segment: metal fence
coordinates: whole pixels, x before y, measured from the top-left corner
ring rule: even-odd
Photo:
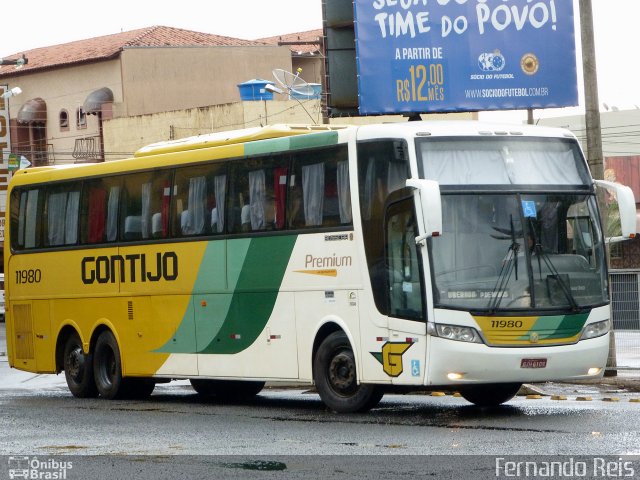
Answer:
[[[612,301],[611,306],[613,325],[615,337],[615,362],[619,370],[640,370],[640,271],[620,270],[612,270],[610,274],[611,296]]]

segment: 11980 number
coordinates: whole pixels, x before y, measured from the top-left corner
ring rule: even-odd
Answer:
[[[520,321],[508,320],[509,321],[504,320],[500,320],[498,321],[491,321],[491,324],[492,328],[522,328],[524,322]]]
[[[40,283],[42,277],[42,273],[40,269],[31,269],[27,270],[16,270],[16,284],[29,284]]]

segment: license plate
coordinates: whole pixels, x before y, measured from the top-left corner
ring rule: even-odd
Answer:
[[[522,359],[521,362],[521,368],[534,368],[532,369],[541,368],[545,368],[547,364],[547,359],[545,358],[539,358],[537,359]]]

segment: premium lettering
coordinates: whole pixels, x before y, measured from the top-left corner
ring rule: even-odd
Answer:
[[[347,267],[352,265],[352,256],[342,256],[340,257],[334,254],[334,255],[326,257],[317,257],[309,254],[305,256],[305,268],[317,268],[340,267]]]
[[[174,252],[159,252],[154,255],[137,254],[89,257],[84,257],[81,262],[81,271],[83,284],[127,283],[146,282],[157,282],[161,280],[172,281],[176,280],[178,276],[178,255]]]

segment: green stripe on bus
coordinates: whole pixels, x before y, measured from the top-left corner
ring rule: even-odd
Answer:
[[[568,315],[544,316],[540,316],[527,334],[521,337],[517,340],[528,340],[532,332],[538,333],[540,340],[570,338],[578,335],[584,326],[590,313],[580,313],[582,314]]]
[[[256,155],[302,149],[334,145],[338,142],[338,132],[320,132],[272,139],[256,141],[245,144],[245,154],[249,156]]]
[[[296,235],[231,240],[210,242],[203,258],[189,306],[181,323],[173,337],[157,351],[168,353],[204,353],[233,354],[244,350],[254,342],[270,318],[297,237]],[[203,314],[200,303],[204,301],[207,309]],[[221,284],[228,280],[227,289]],[[207,291],[216,293],[198,294]]]
[[[280,152],[289,150],[290,147],[289,138],[287,137],[263,140],[248,143],[244,145],[245,152],[246,156],[266,154],[274,152]]]
[[[243,266],[239,276],[227,316],[218,334],[200,353],[231,354],[237,353],[249,347],[264,329],[272,313],[297,236],[254,237],[246,254]]]
[[[304,135],[289,137],[292,150],[297,149],[309,148],[333,145],[337,144],[338,140],[338,132],[323,132],[321,133],[316,133],[309,135]]]

